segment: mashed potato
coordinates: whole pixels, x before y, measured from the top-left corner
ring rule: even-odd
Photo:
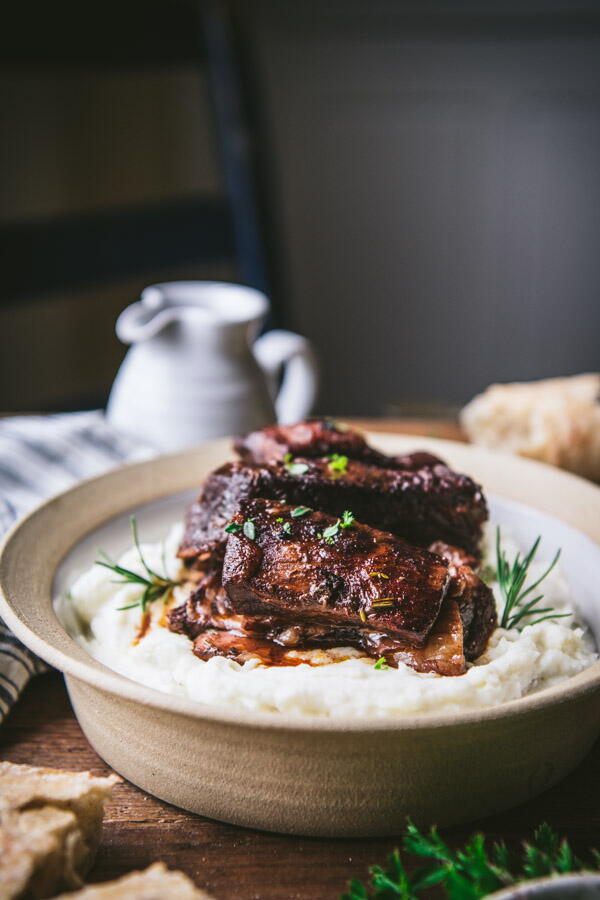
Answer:
[[[95,565],[76,580],[68,599],[80,626],[73,635],[98,661],[132,679],[157,690],[201,702],[256,711],[271,711],[323,717],[393,717],[485,707],[518,698],[575,675],[597,659],[592,640],[578,618],[566,584],[557,567],[542,584],[547,604],[571,616],[526,627],[521,631],[496,629],[484,654],[462,676],[452,677],[417,672],[407,666],[378,670],[357,651],[346,648],[335,652],[313,651],[310,655],[312,664],[289,667],[265,667],[253,661],[241,665],[221,657],[204,662],[193,655],[188,637],[170,632],[164,625],[162,602],[153,603],[151,626],[141,640],[136,641],[141,616],[139,608],[119,610],[139,599],[141,590],[134,585],[115,585],[111,571]],[[164,544],[144,544],[142,550],[150,567],[177,579],[180,564],[175,556],[182,529],[174,525]],[[131,548],[120,559],[121,565],[142,572],[137,551]],[[530,576],[533,581],[542,573],[545,564],[532,564]],[[504,536],[503,543],[511,558],[517,548]]]

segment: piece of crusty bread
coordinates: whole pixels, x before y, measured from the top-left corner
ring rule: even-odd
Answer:
[[[54,900],[126,900],[185,900],[211,900],[210,896],[196,887],[186,875],[179,871],[171,871],[162,863],[157,863],[142,872],[133,872],[117,880],[102,884],[91,885],[75,893],[62,894]]]
[[[24,896],[39,898],[51,896],[59,886],[68,885],[75,887],[82,885],[81,873],[87,850],[73,813],[50,806],[5,814],[0,827],[0,899],[5,900]]]
[[[466,405],[460,414],[461,423],[469,439],[474,443],[545,462],[594,480],[600,480],[600,374],[589,374],[530,382],[492,385]]]
[[[50,896],[58,890],[82,886],[82,877],[92,864],[100,838],[105,801],[119,778],[113,775],[103,778],[93,776],[88,772],[78,773],[0,762],[0,900],[31,897],[36,899]]]

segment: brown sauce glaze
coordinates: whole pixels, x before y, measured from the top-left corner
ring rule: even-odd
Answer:
[[[230,631],[221,631],[208,629],[195,639],[193,651],[196,656],[205,661],[216,656],[220,656],[242,663],[255,659],[265,666],[296,666],[302,664],[306,660],[289,657],[289,648],[275,643],[272,641]]]
[[[136,635],[133,642],[133,646],[137,646],[143,638],[147,633],[150,627],[151,623],[151,615],[149,610],[145,610],[142,614],[141,618]]]

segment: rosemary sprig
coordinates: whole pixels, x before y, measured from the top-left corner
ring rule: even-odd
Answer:
[[[102,551],[99,552],[103,559],[97,559],[95,564],[106,568],[121,577],[114,583],[121,584],[135,584],[143,587],[143,591],[139,599],[132,603],[117,609],[117,611],[129,610],[139,606],[143,614],[147,606],[154,601],[162,599],[166,604],[174,587],[182,583],[181,581],[175,581],[159,574],[149,567],[143,555],[140,545],[135,517],[130,516],[130,525],[134,544],[137,550],[139,558],[146,575],[139,574],[118,564]]]
[[[526,602],[525,600],[540,584],[554,568],[562,550],[557,551],[550,565],[536,581],[524,589],[524,586],[530,566],[542,541],[539,535],[523,559],[518,552],[511,564],[502,546],[500,527],[496,528],[496,575],[499,587],[504,603],[500,626],[506,629],[516,628],[520,630],[527,625],[533,625],[546,620],[567,617],[570,613],[559,614],[551,607],[539,607],[544,595],[541,593]]]
[[[437,884],[449,900],[478,900],[503,887],[547,875],[593,870],[600,867],[600,857],[596,851],[590,851],[595,861],[591,866],[576,857],[566,839],[561,840],[551,827],[544,823],[535,830],[532,840],[522,844],[521,859],[513,858],[503,843],[495,843],[488,850],[484,834],[474,834],[461,849],[454,850],[443,840],[435,827],[422,834],[409,820],[403,840],[403,848],[406,853],[429,861],[425,867],[410,873],[398,848],[389,856],[385,867],[373,866],[369,869],[370,879],[366,884],[356,879],[349,882],[347,891],[342,895],[341,900],[417,900]]]

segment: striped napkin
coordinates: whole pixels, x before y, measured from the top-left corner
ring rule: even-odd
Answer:
[[[106,421],[101,411],[43,416],[28,416],[0,419],[0,538],[16,520],[44,499],[65,489],[80,480],[99,474],[124,462],[150,458],[156,451],[148,445],[115,431]],[[21,644],[0,618],[0,724],[4,719],[31,677],[46,670],[46,665]]]

